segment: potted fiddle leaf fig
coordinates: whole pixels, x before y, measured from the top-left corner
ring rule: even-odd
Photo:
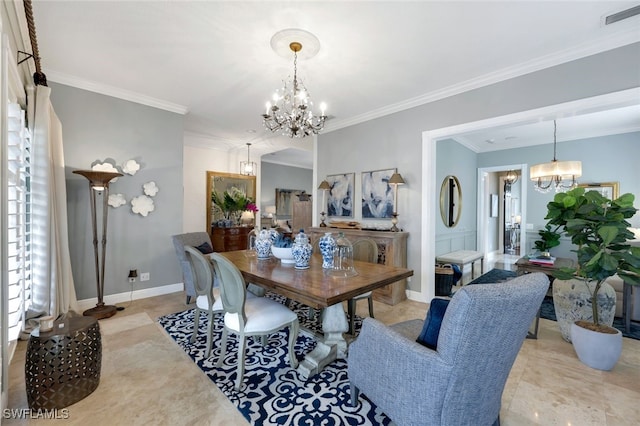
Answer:
[[[586,301],[577,296],[569,297],[575,303],[568,308],[574,313],[579,305],[585,305],[591,311],[582,318],[578,318],[571,324],[570,337],[580,361],[592,367],[603,370],[610,370],[618,360],[622,349],[622,333],[611,326],[615,309],[615,292],[605,280],[616,274],[627,283],[633,285],[640,285],[640,247],[632,247],[627,241],[634,238],[634,234],[629,230],[630,224],[627,220],[634,216],[637,210],[633,205],[634,194],[625,194],[614,200],[609,199],[596,191],[585,192],[584,188],[576,188],[564,193],[556,194],[553,201],[547,203],[548,212],[546,218],[549,225],[558,226],[570,239],[576,247],[577,265],[571,268],[562,268],[554,273],[554,302],[558,319],[563,315],[557,309],[556,298],[556,284],[561,280],[571,280],[570,286],[578,291],[586,289]],[[602,310],[607,307],[613,309],[606,322]],[[603,302],[602,294],[608,286],[613,296],[605,297]]]
[[[560,227],[559,225],[554,228],[549,224],[546,224],[544,229],[539,230],[538,233],[540,235],[540,239],[535,241],[534,244],[535,248],[539,251],[541,256],[551,258],[550,249],[560,245],[561,233],[557,232]]]

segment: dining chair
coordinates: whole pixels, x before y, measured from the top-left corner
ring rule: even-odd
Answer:
[[[376,242],[370,238],[365,238],[356,241],[352,244],[354,260],[372,263],[378,263],[378,247]],[[357,301],[367,299],[368,301],[369,316],[373,318],[374,317],[372,292],[370,291],[354,297],[348,301],[349,329],[349,334],[354,335],[354,323]]]
[[[223,305],[220,296],[220,290],[218,286],[214,284],[214,270],[211,261],[207,258],[197,249],[191,246],[186,245],[184,248],[184,253],[192,280],[194,290],[196,297],[196,302],[194,318],[194,326],[190,342],[194,343],[197,337],[200,314],[206,312],[208,316],[206,358],[210,356],[212,344],[212,336],[214,317],[215,314],[224,312]]]
[[[182,269],[183,280],[186,297],[186,303],[187,305],[191,303],[191,298],[196,296],[193,282],[193,278],[191,274],[191,270],[186,259],[184,247],[187,246],[197,247],[205,254],[213,251],[212,244],[209,234],[206,232],[191,232],[189,233],[179,234],[171,236],[177,257]]]
[[[232,333],[238,335],[237,371],[234,389],[239,391],[243,382],[246,340],[248,336],[262,336],[264,345],[267,336],[284,328],[289,327],[288,349],[290,366],[297,369],[298,363],[294,350],[299,328],[298,316],[285,306],[271,299],[264,297],[247,298],[247,292],[244,279],[241,273],[233,263],[218,253],[212,253],[211,257],[216,274],[220,280],[222,304],[225,312],[220,355],[217,362],[216,367],[220,368],[225,358],[228,334]]]

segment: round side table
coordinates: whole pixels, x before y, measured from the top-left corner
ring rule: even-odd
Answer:
[[[93,317],[82,316],[56,320],[51,331],[41,332],[38,327],[31,334],[27,346],[25,366],[25,380],[28,404],[31,409],[45,409],[64,408],[86,397],[96,389],[100,379],[102,350],[100,328],[97,320]]]

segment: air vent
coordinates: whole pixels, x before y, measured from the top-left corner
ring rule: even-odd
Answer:
[[[632,17],[640,14],[640,5],[634,7],[612,14],[605,17],[605,25],[609,25]]]

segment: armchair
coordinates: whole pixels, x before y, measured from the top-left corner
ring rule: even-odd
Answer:
[[[388,327],[372,318],[365,319],[360,335],[349,347],[348,366],[352,405],[356,406],[360,390],[396,423],[403,425],[498,425],[502,394],[508,375],[549,286],[548,278],[539,272],[520,276],[504,283],[465,286],[454,294],[443,318],[436,350],[432,350],[414,341],[422,328],[423,321],[415,320]]]

